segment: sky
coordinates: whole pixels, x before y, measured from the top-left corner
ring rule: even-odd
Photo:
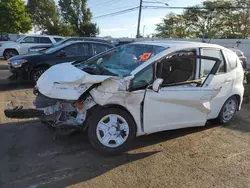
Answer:
[[[88,7],[90,8],[93,15],[93,22],[97,23],[97,24],[100,29],[100,36],[125,37],[134,37],[136,36],[138,17],[138,9],[134,11],[114,16],[104,17],[98,17],[100,16],[118,11],[135,7],[139,5],[140,0],[88,0]],[[155,33],[156,24],[161,22],[162,19],[170,12],[180,13],[184,10],[178,9],[142,9],[141,24],[140,30],[142,35],[144,29],[144,36],[150,34]],[[163,2],[169,4],[169,6],[191,6],[201,4],[203,0],[194,0],[190,1],[184,0],[144,0],[146,1]],[[154,4],[150,3],[150,4],[145,3],[142,5],[157,6],[166,6],[162,4]],[[59,0],[55,0],[57,4],[58,1]]]

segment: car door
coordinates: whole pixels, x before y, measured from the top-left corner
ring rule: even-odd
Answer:
[[[24,54],[28,53],[28,49],[33,46],[39,45],[39,37],[32,36],[28,36],[26,37],[21,41],[20,42],[20,54]]]
[[[221,109],[221,108],[227,99],[231,96],[231,92],[233,84],[234,79],[235,81],[236,74],[235,70],[236,66],[237,58],[232,59],[232,57],[229,51],[223,51],[219,49],[211,48],[202,48],[201,51],[201,55],[204,55],[213,57],[218,58],[222,61],[221,65],[219,69],[214,76],[210,84],[212,86],[215,88],[219,88],[220,86],[221,90],[220,92],[211,102],[211,106],[214,110],[210,112],[208,116],[208,119],[212,119],[217,117]],[[201,78],[205,74],[206,70],[209,66],[205,59],[201,62],[201,70],[200,74]],[[231,67],[229,61],[233,61],[235,62],[234,67]]]
[[[151,133],[166,130],[197,126],[202,126],[206,123],[208,114],[211,112],[211,100],[220,92],[220,88],[214,88],[210,83],[221,62],[219,59],[207,57],[198,57],[202,59],[210,60],[213,65],[208,76],[202,80],[195,80],[197,79],[195,75],[199,68],[197,65],[197,57],[190,61],[186,58],[192,58],[188,56],[184,57],[175,57],[181,62],[179,68],[176,64],[175,58],[166,58],[163,63],[169,64],[172,60],[172,64],[169,68],[169,73],[167,69],[162,68],[165,72],[160,74],[166,80],[159,92],[155,92],[152,88],[147,89],[145,96],[143,110],[143,128],[146,133]],[[186,74],[185,69],[189,71],[188,79],[184,78]],[[186,62],[190,62],[190,69],[185,64]],[[156,72],[156,78],[159,73],[157,65]],[[171,77],[176,77],[176,79],[172,79]],[[182,81],[179,77],[183,77]],[[167,81],[172,80],[171,83]],[[169,76],[165,75],[169,74]]]

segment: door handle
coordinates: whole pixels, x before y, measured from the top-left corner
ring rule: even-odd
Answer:
[[[228,83],[232,82],[232,78],[228,78],[223,82]]]

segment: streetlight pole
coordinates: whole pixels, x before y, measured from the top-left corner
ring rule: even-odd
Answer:
[[[137,34],[136,38],[139,38],[140,36],[140,28],[141,16],[142,4],[142,0],[140,0],[139,12],[138,21],[137,30]]]

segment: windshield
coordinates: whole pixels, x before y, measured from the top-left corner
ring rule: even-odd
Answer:
[[[127,44],[127,45],[116,47],[118,48],[113,48],[112,50],[105,52],[77,65],[78,67],[79,68],[91,74],[104,74],[120,76],[125,76],[129,75],[132,71],[144,62],[166,49],[166,48],[160,46],[145,44]]]
[[[18,43],[19,42],[23,39],[23,38],[23,36],[19,38],[14,41]]]
[[[43,53],[47,54],[51,54],[67,46],[71,44],[70,41],[69,43],[65,43],[61,45],[49,48],[48,49],[43,51]]]

